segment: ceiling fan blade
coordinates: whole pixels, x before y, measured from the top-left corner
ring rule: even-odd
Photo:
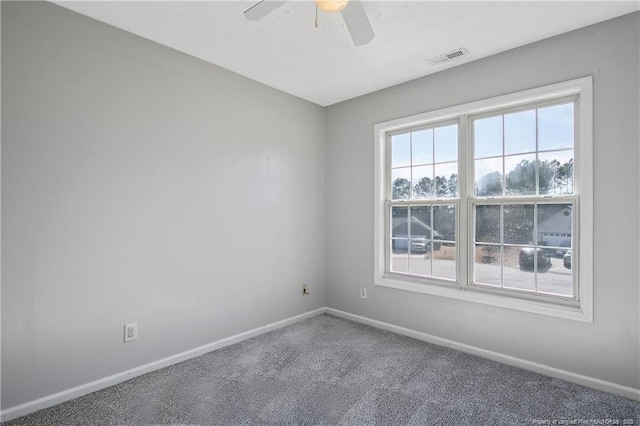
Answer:
[[[245,11],[244,14],[245,18],[249,20],[256,21],[261,19],[279,7],[286,3],[286,1],[273,1],[263,0],[261,1]]]
[[[370,42],[375,36],[372,28],[363,6],[359,0],[350,0],[345,8],[341,13],[348,30],[355,45],[358,46],[364,45]]]

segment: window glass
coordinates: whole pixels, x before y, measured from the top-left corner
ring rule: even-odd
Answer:
[[[473,258],[474,260],[474,282],[480,284],[500,287],[502,282],[502,268],[501,270],[502,259],[500,245],[476,244],[474,246]]]
[[[474,124],[475,172],[475,196],[480,197],[554,195],[573,193],[573,147],[574,143],[573,102],[559,105],[537,108],[472,120]],[[504,151],[499,143],[504,143]]]
[[[565,104],[542,108],[538,108],[538,149],[542,151],[547,150],[564,149],[573,148],[574,144],[574,108],[573,103],[565,103]]]
[[[485,243],[501,243],[501,230],[500,226],[501,218],[501,209],[499,205],[483,205],[475,207],[475,241]]]
[[[435,154],[435,162],[438,163],[449,162],[458,160],[458,124],[435,128],[434,132]]]
[[[517,204],[513,205],[506,205],[503,207],[504,223],[504,244],[532,245],[534,241],[532,237],[534,228],[534,206],[529,204],[522,205]]]
[[[539,171],[540,193],[546,195],[565,195],[573,193],[573,157],[574,155],[572,150],[563,150],[561,151],[546,152],[539,154]]]
[[[536,165],[535,154],[527,154],[525,155],[518,155],[505,157],[505,173],[506,195],[514,195],[518,196],[525,195],[536,195]]]
[[[433,207],[433,244],[432,249],[434,276],[454,280],[456,277],[456,205],[439,205]]]
[[[474,121],[475,158],[483,158],[495,156],[501,156],[503,153],[502,128],[502,116],[497,116],[480,119]]]
[[[502,287],[507,289],[571,297],[573,293],[571,269],[571,237],[573,222],[572,203],[553,204],[539,203],[514,204],[475,205],[475,246],[474,279],[476,284],[483,285],[488,284]]]
[[[425,164],[433,164],[433,129],[429,129],[413,132],[411,133],[412,149],[412,164],[416,165]]]
[[[390,272],[450,280],[455,280],[457,272],[457,244],[456,226],[457,204],[432,204],[438,199],[450,199],[457,203],[459,194],[458,169],[458,123],[438,126],[427,129],[412,130],[392,135],[389,139],[391,155],[389,179],[391,207],[390,214],[391,218],[390,229],[387,267]],[[412,201],[412,206],[401,206],[407,201]]]
[[[391,158],[391,167],[394,168],[408,166],[411,164],[411,143],[410,134],[392,135],[391,142],[392,151]]]
[[[456,198],[458,195],[457,163],[446,163],[444,164],[436,164],[435,169],[435,180],[436,198]]]
[[[392,169],[391,173],[392,185],[392,199],[396,200],[403,199],[409,199],[411,194],[411,169],[406,167],[404,168]]]
[[[413,189],[414,193],[413,198],[419,199],[434,198],[434,192],[433,168],[432,164],[427,166],[419,166],[413,168]]]
[[[519,112],[504,115],[504,134],[505,154],[507,155],[512,154],[536,152],[536,114],[534,110]]]
[[[502,172],[503,166],[502,158],[492,158],[488,159],[475,160],[475,194],[480,197],[497,196],[502,195]]]

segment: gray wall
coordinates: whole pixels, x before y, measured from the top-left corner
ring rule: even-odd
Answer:
[[[2,408],[8,408],[325,305],[325,276],[327,306],[634,388],[640,387],[638,288],[639,241],[624,236],[639,235],[640,191],[638,114],[639,13],[576,31],[324,109],[158,45],[47,3],[2,3]],[[578,77],[594,75],[595,113],[595,323],[588,324],[373,286],[373,123]],[[122,324],[138,321],[140,340],[122,344]],[[311,296],[300,297],[300,284],[310,284]],[[359,299],[359,287],[369,288],[369,300]]]
[[[2,408],[8,408],[282,319],[324,306],[324,109],[180,53],[44,2],[2,3]],[[123,324],[138,321],[139,341],[123,344]],[[309,284],[311,296],[301,297],[301,283]]]
[[[639,225],[639,178],[638,174],[639,142],[639,13],[616,19],[529,45],[327,108],[326,199],[326,256],[327,303],[330,307],[508,355],[635,388],[640,388],[639,319],[638,311],[639,291],[638,261],[640,254],[638,239]],[[444,298],[373,286],[373,127],[374,123],[588,75],[594,76],[594,189],[595,205],[594,324],[588,324]],[[359,299],[359,287],[368,287],[368,300]]]

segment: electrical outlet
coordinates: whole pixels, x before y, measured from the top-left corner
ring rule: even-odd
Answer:
[[[367,289],[365,288],[361,288],[360,291],[360,297],[363,299],[367,299]]]
[[[307,285],[305,284],[303,284],[302,287],[302,293],[303,295],[307,295],[309,294]]]
[[[125,324],[124,329],[124,343],[129,342],[135,340],[137,340],[138,334],[138,327],[137,323],[128,323],[130,324]]]

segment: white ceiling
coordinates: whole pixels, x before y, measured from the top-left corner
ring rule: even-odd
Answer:
[[[199,58],[283,91],[323,106],[332,104],[555,35],[635,11],[640,9],[640,2],[582,1],[548,1],[544,2],[504,1],[450,1],[444,2],[422,1],[362,1],[377,37],[366,46],[354,47],[340,14],[328,14],[320,12],[318,29],[314,27],[315,10],[314,1],[291,1],[258,22],[247,21],[241,12],[258,2],[247,0],[232,1],[180,1],[174,2],[54,1],[58,5]],[[426,60],[462,47],[469,51],[469,56],[433,66]]]

